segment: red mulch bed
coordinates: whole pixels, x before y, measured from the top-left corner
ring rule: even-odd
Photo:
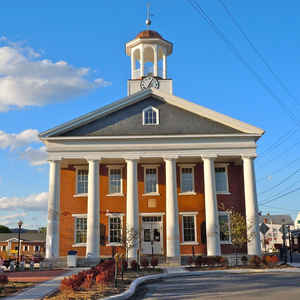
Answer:
[[[41,282],[53,279],[53,278],[61,275],[66,272],[68,271],[63,269],[59,269],[57,270],[32,271],[22,272],[5,272],[4,274],[8,276],[9,281],[18,282]]]

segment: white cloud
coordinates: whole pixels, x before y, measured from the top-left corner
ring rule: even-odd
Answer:
[[[41,106],[51,102],[64,101],[98,87],[104,87],[111,84],[102,78],[90,79],[89,76],[92,73],[89,68],[77,68],[64,61],[53,62],[48,59],[41,59],[40,54],[31,48],[21,44],[9,42],[6,37],[1,37],[0,42],[6,44],[0,48],[0,111],[7,111],[14,108],[22,108],[26,106]]]
[[[17,148],[21,147],[26,146],[34,142],[40,142],[38,136],[39,133],[38,130],[32,129],[27,129],[17,134],[13,133],[7,133],[3,131],[0,130],[0,149],[4,149],[9,148],[10,150],[14,150]]]
[[[34,211],[43,211],[47,210],[48,196],[48,192],[44,192],[37,194],[33,194],[26,197],[0,197],[0,210],[12,210],[10,209],[19,210],[27,210],[31,212]]]
[[[29,146],[25,150],[20,156],[21,158],[26,160],[30,162],[31,165],[36,166],[42,165],[47,163],[47,159],[48,155],[46,151],[46,147],[44,146],[43,146],[37,149],[35,149]]]

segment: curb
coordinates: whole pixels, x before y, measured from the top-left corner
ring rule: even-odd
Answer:
[[[268,269],[270,270],[265,269],[257,270],[253,269],[231,270],[224,270],[202,271],[192,271],[168,273],[163,273],[155,275],[149,275],[137,278],[130,285],[128,289],[124,292],[120,294],[111,296],[104,298],[100,298],[103,300],[112,300],[110,299],[119,300],[123,300],[128,299],[134,295],[138,286],[146,282],[153,280],[169,278],[176,277],[203,275],[219,273],[257,273],[280,272],[295,272],[300,273],[300,269],[294,268],[287,268],[283,269]]]

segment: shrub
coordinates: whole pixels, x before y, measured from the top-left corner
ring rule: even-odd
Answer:
[[[0,284],[3,285],[8,283],[8,277],[4,274],[0,274]]]
[[[140,262],[142,267],[147,268],[149,266],[149,262],[147,258],[143,257],[141,260],[141,262]]]
[[[132,260],[130,263],[131,269],[137,271],[138,269],[138,264],[136,260]]]
[[[272,264],[276,264],[280,261],[279,260],[278,256],[275,255],[271,257]]]
[[[264,255],[262,258],[262,263],[266,266],[272,265],[272,260],[271,256],[267,255]]]
[[[259,266],[262,262],[261,258],[258,256],[255,255],[251,257],[250,260],[250,264],[252,265]]]
[[[188,262],[188,265],[192,265],[196,262],[195,261],[194,257],[190,256],[188,258],[187,264]]]
[[[218,263],[225,267],[228,267],[229,263],[228,258],[220,256],[218,260]]]
[[[241,257],[241,262],[244,264],[242,265],[246,265],[248,261],[248,257],[244,255],[244,256]]]
[[[154,269],[158,264],[158,258],[156,257],[152,257],[151,260],[151,265]]]

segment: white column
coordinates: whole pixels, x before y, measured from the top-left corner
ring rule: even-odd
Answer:
[[[178,212],[177,193],[176,167],[176,158],[165,158],[166,176],[166,254],[167,258],[173,258],[180,259],[180,245],[179,224],[178,220],[179,216]]]
[[[99,160],[88,160],[89,165],[88,178],[88,203],[87,226],[87,238],[86,257],[92,257],[96,258],[100,256],[100,209],[99,186]]]
[[[154,54],[153,52],[154,56],[153,69],[153,74],[154,76],[158,76],[158,47],[159,46],[155,45],[153,47]]]
[[[206,227],[207,245],[207,256],[221,256],[220,240],[220,236],[219,221],[217,201],[216,193],[215,174],[214,161],[215,157],[202,157],[204,164],[204,179],[205,201]]]
[[[135,72],[136,68],[136,61],[133,49],[131,52],[131,79],[136,79],[135,76],[136,76]]]
[[[46,247],[46,258],[49,259],[59,257],[59,228],[60,206],[60,161],[56,160],[52,160],[54,161],[49,161],[50,166],[49,175],[49,185],[48,208],[48,222],[47,226]]]
[[[250,157],[244,156],[246,157],[242,157],[243,161],[244,184],[245,196],[245,200],[246,216],[247,224],[248,248],[248,255],[261,255],[260,236],[259,232],[258,217],[258,211],[257,198],[255,177],[254,164],[254,157]]]
[[[141,45],[140,50],[140,77],[143,77],[144,75],[144,49],[143,45]]]
[[[137,235],[137,239],[134,241],[134,246],[128,250],[128,258],[132,260],[133,259],[137,260],[137,252],[139,244],[138,238],[139,234],[139,216],[138,195],[138,191],[137,168],[137,163],[138,159],[126,159],[127,167],[127,190],[126,213],[126,221],[127,239],[131,239],[133,235]]]
[[[167,79],[167,56],[164,50],[163,57],[163,79]]]

